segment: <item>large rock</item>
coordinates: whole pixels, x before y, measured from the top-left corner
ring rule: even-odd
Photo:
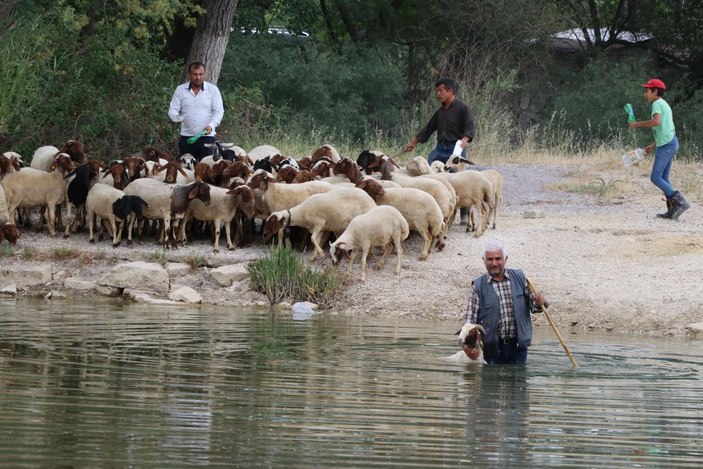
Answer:
[[[192,271],[192,267],[188,264],[184,263],[171,262],[167,264],[166,269],[170,277],[180,276],[188,274]]]
[[[71,277],[64,279],[64,287],[76,290],[93,290],[97,284],[93,281],[79,279]]]
[[[0,285],[14,284],[19,288],[37,285],[42,285],[52,281],[52,270],[50,265],[21,267],[17,266],[6,266],[0,267]]]
[[[226,265],[209,271],[209,274],[218,285],[225,287],[231,286],[234,282],[238,282],[248,278],[249,275],[244,265]]]
[[[178,286],[172,290],[172,291],[169,295],[170,300],[188,303],[197,304],[202,302],[202,298],[193,288],[185,286]]]
[[[139,262],[130,262],[117,265],[111,269],[108,273],[98,280],[98,285],[121,288],[125,288],[152,291],[160,293],[168,293],[169,289],[169,276],[166,270],[158,264],[138,261]]]

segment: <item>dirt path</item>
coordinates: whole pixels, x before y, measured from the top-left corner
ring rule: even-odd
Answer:
[[[392,274],[393,257],[382,271],[370,269],[365,284],[354,280],[345,286],[341,311],[379,315],[435,317],[462,321],[468,286],[471,280],[484,272],[481,251],[484,241],[490,237],[501,238],[508,247],[509,267],[522,268],[549,299],[553,318],[561,328],[608,330],[636,333],[685,334],[687,325],[703,322],[703,285],[700,281],[703,262],[703,211],[697,203],[677,222],[658,219],[653,215],[664,207],[654,188],[646,188],[645,196],[625,197],[606,203],[595,197],[562,192],[554,188],[574,167],[502,165],[496,167],[505,178],[504,204],[499,213],[497,228],[478,240],[457,225],[450,228],[447,246],[442,253],[433,252],[424,263],[416,260],[422,244],[420,237],[413,233],[404,244],[406,254],[401,275],[397,277]],[[14,257],[0,257],[0,264],[11,265],[52,263],[55,278],[75,277],[92,280],[121,260],[142,260],[197,261],[212,266],[252,261],[269,252],[269,248],[256,246],[213,254],[207,240],[197,241],[183,248],[165,253],[153,243],[112,249],[108,242],[92,246],[83,232],[66,240],[29,230],[24,232]],[[208,278],[206,266],[176,279],[174,283],[191,286],[199,292],[207,303],[229,305],[252,304],[263,299],[250,291],[219,287]],[[30,254],[26,248],[77,250],[84,254],[73,259],[44,261]],[[44,288],[20,294],[40,294],[47,290],[61,288],[59,280]],[[544,218],[524,218],[525,211],[538,211]],[[542,318],[536,323],[547,324]]]

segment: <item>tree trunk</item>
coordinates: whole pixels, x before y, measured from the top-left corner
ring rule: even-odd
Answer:
[[[206,10],[205,14],[201,15],[198,19],[195,35],[188,57],[185,74],[187,78],[187,65],[194,61],[203,62],[206,66],[206,80],[212,83],[217,83],[225,53],[238,0],[204,0],[203,5]]]

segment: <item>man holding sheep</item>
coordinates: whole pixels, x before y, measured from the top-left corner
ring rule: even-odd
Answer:
[[[487,273],[474,280],[471,286],[465,318],[465,323],[481,325],[484,329],[484,359],[489,364],[526,364],[528,348],[531,344],[532,328],[530,313],[538,311],[540,306],[547,304],[541,292],[533,295],[527,285],[525,274],[520,270],[504,268],[508,258],[506,249],[502,242],[493,240],[486,243],[483,250],[483,258]]]
[[[213,149],[205,144],[213,145],[215,141],[215,129],[220,123],[224,114],[223,102],[219,89],[212,83],[205,81],[205,65],[200,62],[192,62],[189,66],[189,82],[179,85],[174,92],[169,108],[168,115],[173,122],[181,124],[180,135],[178,146],[180,155],[190,153],[199,161],[206,156],[213,155]],[[202,132],[205,133],[190,144],[190,140]]]
[[[440,161],[445,164],[453,152],[457,141],[461,141],[462,150],[461,156],[467,157],[467,144],[473,140],[475,128],[473,113],[470,107],[455,96],[457,86],[455,81],[450,78],[440,78],[435,83],[436,95],[440,103],[440,107],[434,114],[426,126],[404,146],[404,151],[413,151],[417,144],[426,142],[435,131],[437,131],[437,144],[428,157],[428,162],[431,166],[434,161]],[[461,225],[467,225],[467,209],[461,209]]]

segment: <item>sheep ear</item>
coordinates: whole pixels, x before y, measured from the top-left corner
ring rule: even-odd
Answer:
[[[461,329],[457,331],[454,335],[458,335],[457,336],[461,333]]]
[[[476,164],[472,161],[465,158],[461,158],[461,161],[464,163],[471,165],[475,165]]]

